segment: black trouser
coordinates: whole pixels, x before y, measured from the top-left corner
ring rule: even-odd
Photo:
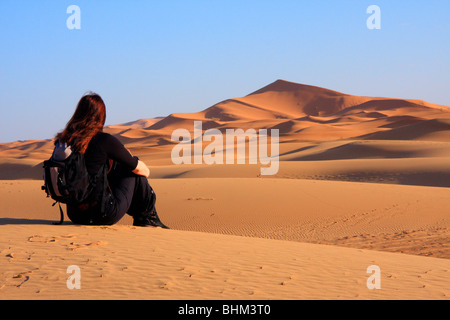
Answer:
[[[118,164],[108,175],[109,188],[106,190],[104,214],[100,213],[100,204],[92,207],[84,211],[78,208],[67,207],[67,213],[70,220],[76,224],[91,225],[112,225],[118,222],[127,213],[136,219],[141,219],[146,217],[152,213],[155,208],[156,196],[146,177],[136,175]]]

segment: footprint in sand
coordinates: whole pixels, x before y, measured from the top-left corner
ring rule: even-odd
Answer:
[[[34,235],[29,237],[28,240],[30,242],[35,242],[50,243],[54,243],[62,239],[72,239],[77,237],[77,235],[75,234],[69,234],[71,235],[57,236],[53,236],[47,237],[39,235]]]
[[[0,287],[0,289],[7,287],[15,286],[15,287],[19,288],[30,279],[30,275],[35,271],[40,269],[39,268],[35,268],[35,269],[28,271],[22,272],[14,275],[9,279],[7,279],[5,283]]]
[[[95,242],[80,242],[82,243],[71,242],[68,246],[67,244],[68,249],[73,251],[81,249],[86,249],[92,247],[99,246],[103,246],[108,244],[107,242],[103,241],[99,241]]]
[[[9,258],[9,261],[22,260],[31,260],[31,258],[34,253],[25,252],[21,252],[17,254],[14,252],[10,252],[5,255],[6,258]]]

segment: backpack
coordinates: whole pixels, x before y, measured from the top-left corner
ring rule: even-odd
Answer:
[[[60,211],[60,221],[53,224],[62,224],[64,220],[64,214],[60,204],[63,203],[75,207],[87,203],[92,200],[92,194],[97,184],[99,178],[103,173],[104,177],[103,181],[104,185],[102,198],[105,192],[107,180],[107,172],[104,165],[95,176],[90,175],[87,169],[83,153],[75,152],[68,144],[57,141],[51,158],[43,163],[44,173],[43,177],[45,185],[41,188],[46,192],[47,196],[55,200],[54,207],[58,202]],[[102,200],[101,211],[104,211],[103,198]]]

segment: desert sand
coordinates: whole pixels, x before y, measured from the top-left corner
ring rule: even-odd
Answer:
[[[51,155],[52,139],[41,141],[19,141],[0,144],[0,299],[449,299],[450,287],[450,108],[418,100],[355,96],[326,89],[279,80],[244,97],[226,100],[197,113],[182,113],[105,127],[105,131],[117,136],[132,153],[147,163],[151,170],[150,182],[157,195],[157,208],[162,221],[172,229],[134,228],[128,215],[115,226],[77,226],[68,221],[62,226],[51,225],[58,219],[59,211],[40,189],[42,182],[42,162]],[[173,165],[170,152],[178,142],[170,140],[173,130],[183,128],[193,132],[193,121],[202,121],[203,129],[279,129],[279,170],[275,176],[260,175],[261,164],[191,164]],[[69,290],[66,285],[67,269],[71,264],[81,268],[81,289]],[[369,290],[367,268],[374,265],[381,269],[381,289]]]

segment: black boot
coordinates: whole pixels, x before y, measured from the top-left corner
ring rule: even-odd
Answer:
[[[133,226],[146,227],[160,227],[164,229],[170,229],[170,228],[163,224],[159,218],[155,208],[153,209],[151,213],[149,215],[144,217],[134,218],[133,225]]]

